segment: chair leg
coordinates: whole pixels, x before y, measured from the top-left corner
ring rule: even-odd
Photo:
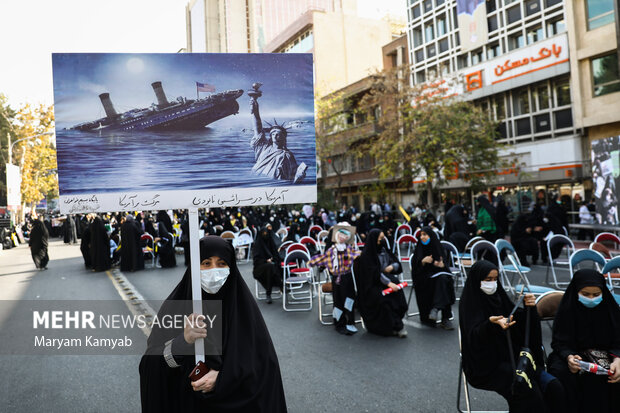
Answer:
[[[409,296],[407,300],[407,307],[409,310],[409,307],[413,292],[414,289],[412,285],[409,295]],[[407,313],[406,316],[406,318],[413,316],[416,316],[420,314],[419,310],[418,312]]]

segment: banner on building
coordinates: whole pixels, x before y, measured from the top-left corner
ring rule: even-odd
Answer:
[[[313,63],[311,54],[53,54],[53,61],[57,151],[61,213],[224,207],[316,202],[316,163],[314,121]],[[196,87],[200,83],[214,86],[207,92]]]
[[[6,173],[7,195],[7,207],[17,207],[21,205],[21,175],[19,166],[11,164],[6,164]]]
[[[618,190],[620,183],[620,136],[616,136],[594,141],[592,143],[591,157],[592,165],[593,195],[595,199],[597,223],[607,225],[618,225]]]
[[[482,46],[487,43],[488,39],[487,16],[485,0],[457,0],[457,15],[460,38],[460,43],[462,51],[468,51]]]

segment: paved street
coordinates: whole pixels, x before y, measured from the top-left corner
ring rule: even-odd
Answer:
[[[279,299],[270,306],[260,300],[259,305],[270,331],[280,362],[288,406],[291,412],[455,412],[458,371],[458,332],[422,327],[413,316],[407,321],[408,339],[379,337],[363,332],[351,337],[341,336],[330,326],[323,326],[318,322],[316,305],[311,312],[284,313]],[[140,410],[138,364],[141,356],[22,356],[1,354],[0,359],[0,411],[27,412],[43,407],[50,412],[134,412]],[[119,311],[128,312],[109,274],[85,271],[78,245],[70,246],[56,240],[51,242],[49,271],[35,271],[27,246],[0,252],[0,300],[118,300]],[[182,265],[172,269],[150,269],[125,275],[146,300],[164,300],[182,276],[184,269]],[[29,310],[18,303],[11,310],[0,313],[0,336],[7,334],[21,322],[31,323]],[[506,409],[506,404],[500,397],[488,392],[473,391],[472,407],[479,410]],[[251,276],[251,264],[241,264],[240,269],[253,292],[254,282]],[[537,267],[532,282],[544,276],[544,267]],[[549,340],[549,328],[545,325],[542,332]],[[178,263],[183,264],[183,256],[177,256]]]

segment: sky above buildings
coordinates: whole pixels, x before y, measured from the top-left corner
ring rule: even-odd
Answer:
[[[8,96],[10,104],[15,108],[25,103],[53,104],[51,53],[59,52],[175,53],[186,46],[185,21],[185,6],[188,0],[107,0],[103,1],[81,0],[22,0],[0,2],[0,92]],[[373,17],[386,12],[404,17],[406,0],[358,0],[358,15],[365,17]]]

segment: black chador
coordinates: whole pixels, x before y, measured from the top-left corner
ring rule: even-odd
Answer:
[[[176,265],[176,260],[174,246],[174,238],[171,233],[172,229],[172,223],[168,214],[164,211],[159,211],[157,215],[158,225],[158,239],[159,237],[158,246],[159,262],[162,267],[166,268],[175,267]]]
[[[383,252],[390,256],[392,262],[398,262],[397,258],[388,249],[384,241],[379,245],[378,240],[382,230],[373,228],[369,233],[362,254],[354,262],[353,268],[358,290],[358,298],[357,302],[359,310],[368,331],[375,334],[387,336],[393,335],[404,328],[402,320],[407,310],[407,302],[402,290],[383,296],[382,291],[388,287],[381,281],[382,271],[379,255]],[[392,282],[397,281],[395,278]]]
[[[125,222],[121,226],[121,260],[120,269],[125,272],[136,271],[144,269],[144,258],[140,238],[142,232],[137,223],[132,215],[128,215]]]
[[[219,237],[207,236],[200,241],[200,260],[214,256],[221,257],[228,265],[231,272],[218,293],[212,294],[202,291],[202,299],[222,301],[222,348],[221,355],[209,355],[207,347],[205,364],[210,368],[219,372],[213,391],[205,393],[193,391],[188,376],[195,365],[195,357],[191,355],[193,344],[188,351],[176,351],[177,345],[186,346],[182,329],[165,329],[155,325],[148,340],[148,348],[139,365],[142,411],[150,413],[159,412],[254,412],[279,413],[287,410],[278,359],[267,328],[255,300],[238,270],[232,245]],[[187,269],[182,279],[163,304],[158,314],[159,319],[179,313],[178,300],[187,300],[184,315],[192,313],[191,300],[191,270]],[[174,368],[170,367],[163,355],[165,343],[173,339],[171,348],[175,363],[181,366]]]
[[[33,225],[30,236],[29,243],[33,260],[37,269],[46,269],[49,261],[48,250],[48,242],[49,234],[47,229],[40,219],[34,219]]]
[[[588,362],[589,350],[603,351],[611,354],[611,358],[620,356],[620,310],[608,288],[603,275],[592,269],[581,269],[575,273],[571,282],[567,288],[559,307],[554,321],[552,343],[553,352],[549,358],[550,372],[559,378],[565,386],[570,413],[610,413],[620,411],[620,383],[608,384],[608,377],[586,373],[571,373],[568,368],[568,357],[577,355]],[[602,292],[602,301],[592,308],[588,308],[579,301],[578,292],[585,287],[599,287]]]
[[[110,269],[111,265],[110,250],[110,244],[105,225],[100,217],[96,217],[90,225],[90,249],[89,249],[91,264],[93,271],[104,271]]]

